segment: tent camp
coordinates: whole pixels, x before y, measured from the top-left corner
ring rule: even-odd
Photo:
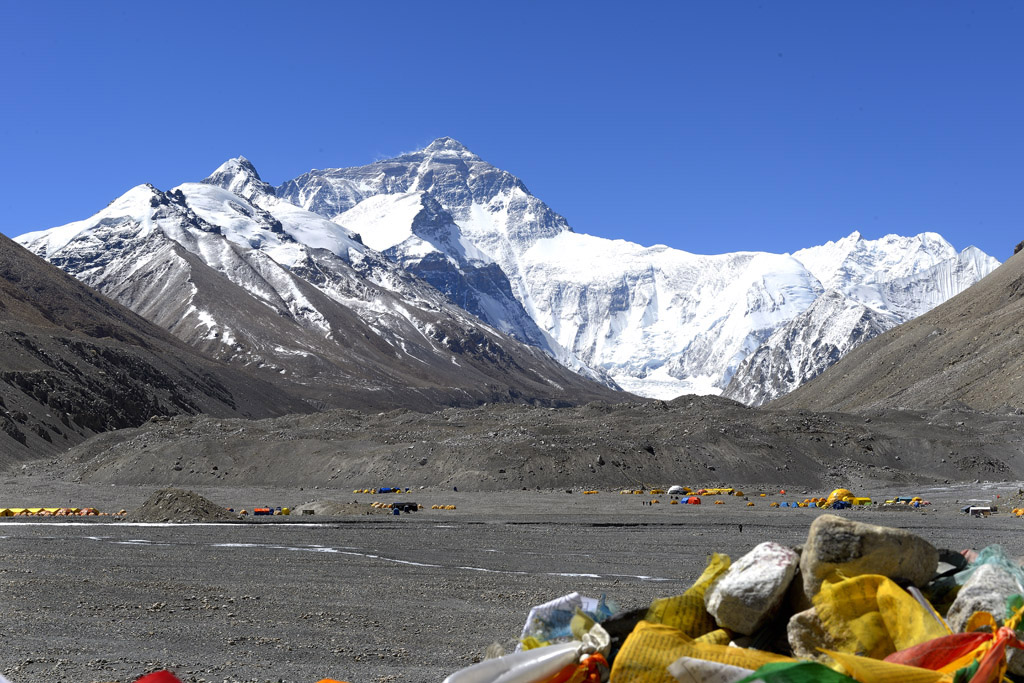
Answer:
[[[677,485],[673,485],[667,490],[668,495],[682,495],[686,492],[683,486]]]

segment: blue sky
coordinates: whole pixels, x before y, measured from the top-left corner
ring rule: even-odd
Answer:
[[[959,248],[973,244],[1002,260],[1024,236],[1024,2],[598,2],[189,2],[20,2],[0,0],[0,53],[4,77],[0,92],[0,232],[11,236],[88,217],[132,186],[148,181],[161,189],[204,177],[230,156],[246,155],[269,183],[278,184],[312,168],[359,165],[424,146],[437,137],[452,136],[492,163],[511,172],[581,232],[704,253],[744,250],[791,251],[860,231],[867,237],[937,231]]]

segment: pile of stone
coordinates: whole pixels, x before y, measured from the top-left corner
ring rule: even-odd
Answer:
[[[880,575],[894,579],[902,585],[925,587],[934,576],[939,564],[939,551],[927,541],[905,530],[862,523],[831,515],[823,515],[812,523],[805,545],[800,549],[790,549],[771,542],[762,543],[738,560],[707,592],[705,602],[707,609],[719,625],[741,635],[753,635],[771,618],[777,622],[781,616],[786,620],[788,645],[794,657],[820,658],[819,648],[834,648],[836,644],[820,621],[812,602],[825,580],[834,575],[848,578],[868,574]]]
[[[813,602],[824,581],[838,577],[851,578],[868,574],[889,577],[902,587],[923,589],[938,600],[940,589],[958,585],[955,578],[959,573],[964,584],[952,592],[956,597],[943,611],[941,601],[937,606],[954,633],[961,632],[974,612],[988,612],[1002,622],[1010,596],[1024,594],[1020,571],[997,552],[990,554],[1002,560],[969,567],[965,556],[947,551],[941,553],[945,582],[935,582],[940,564],[940,551],[924,539],[904,530],[862,523],[831,515],[824,515],[812,523],[805,546],[794,550],[771,542],[761,543],[732,565],[705,593],[705,606],[718,625],[742,636],[754,636],[769,622],[786,625],[786,641],[779,650],[796,658],[829,661],[820,650],[838,648],[837,635],[825,627]],[[1010,656],[1010,673],[1024,673],[1024,657]]]
[[[841,680],[867,680],[863,676],[847,678],[831,670],[846,657],[864,657],[915,666],[921,651],[941,650],[946,639],[965,630],[984,631],[993,643],[1001,638],[1013,647],[1024,646],[1004,623],[1017,628],[1024,608],[1024,572],[995,545],[977,554],[939,550],[924,539],[904,530],[867,524],[825,514],[812,522],[805,545],[794,549],[772,542],[762,543],[734,562],[715,554],[701,577],[684,595],[656,600],[649,608],[594,620],[610,634],[610,647],[600,653],[608,659],[612,682],[629,680],[660,681],[733,681],[762,680],[753,674],[765,662],[777,667],[783,659],[789,664],[826,667]],[[978,660],[989,647],[998,653],[995,673],[963,680],[997,681],[1006,662],[1001,645],[997,648],[979,645]],[[1024,674],[1024,651],[1009,648],[1009,674]],[[695,674],[706,655],[712,666],[723,667],[712,676]],[[458,683],[463,670],[448,679]],[[680,663],[697,659],[699,667]]]
[[[238,521],[238,515],[194,492],[176,488],[165,488],[155,492],[138,508],[126,514],[126,522],[178,522],[185,523]]]

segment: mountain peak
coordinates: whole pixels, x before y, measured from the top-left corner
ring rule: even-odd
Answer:
[[[440,137],[429,144],[423,151],[428,154],[450,156],[458,156],[470,158],[479,158],[458,141],[450,137]]]
[[[246,199],[252,199],[253,195],[258,193],[275,194],[273,188],[262,180],[253,164],[243,156],[238,156],[223,163],[209,176],[200,182],[218,186]]]
[[[257,180],[261,179],[253,164],[244,155],[229,159],[219,166],[204,182],[221,175],[228,174],[237,175],[241,174]]]

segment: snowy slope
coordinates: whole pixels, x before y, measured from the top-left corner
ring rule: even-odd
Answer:
[[[838,241],[797,251],[792,255],[799,260],[828,288],[846,288],[856,284],[870,284],[880,281],[906,277],[956,257],[958,252],[937,233],[923,233],[913,236],[887,235],[876,240],[865,240],[857,230],[846,237]]]
[[[780,324],[809,306],[819,292],[818,283],[792,257],[757,253],[742,253],[719,256],[699,256],[663,247],[644,248],[634,244],[567,232],[556,237],[538,241],[522,256],[524,278],[530,283],[536,320],[565,345],[571,345],[589,364],[602,366],[626,390],[669,399],[682,393],[718,393],[717,385]],[[566,260],[563,254],[573,254],[575,258]]]
[[[407,259],[438,253],[446,255],[455,265],[482,264],[490,263],[491,259],[463,236],[453,217],[429,194],[418,191],[393,195],[378,195],[370,197],[335,217],[334,221],[360,234],[367,245],[380,252],[392,250]]]
[[[996,268],[999,263],[972,246],[958,253],[939,235],[928,233],[912,237],[887,236],[875,241],[866,241],[856,233],[838,242],[800,251],[794,254],[822,279],[837,288],[829,290],[805,312],[778,330],[741,365],[724,392],[725,396],[756,406],[783,395],[812,379],[858,345],[885,331],[919,316],[964,290]]]
[[[839,292],[852,310],[866,307],[870,326],[852,322],[848,314],[834,319],[839,328],[827,334],[850,337],[835,348],[848,349],[855,339],[923,313],[981,278],[998,263],[973,248],[959,254],[936,233],[865,240],[858,234],[789,255],[741,253],[701,256],[661,246],[649,247],[574,233],[564,219],[531,194],[519,179],[487,163],[453,139],[441,138],[422,150],[361,167],[311,171],[277,188],[277,195],[364,233],[367,216],[378,229],[376,239],[414,259],[433,246],[458,261],[458,249],[431,241],[429,246],[411,239],[405,226],[414,201],[409,193],[427,193],[453,217],[464,245],[467,240],[502,269],[521,305],[545,334],[591,367],[607,372],[622,388],[644,395],[667,399],[686,392],[721,393],[743,361],[787,325],[799,320],[826,334],[815,319],[816,311],[801,317],[825,291]],[[828,351],[799,363],[813,372],[836,354]],[[458,302],[458,290],[448,289],[449,295]]]

